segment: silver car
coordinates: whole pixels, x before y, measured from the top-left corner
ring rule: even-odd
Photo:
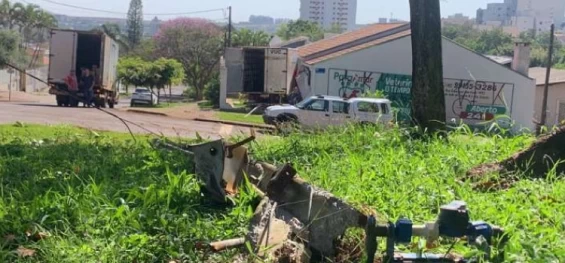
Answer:
[[[147,105],[152,106],[157,104],[158,100],[157,96],[153,94],[149,88],[136,88],[135,92],[132,95],[130,106],[133,107],[137,105]]]

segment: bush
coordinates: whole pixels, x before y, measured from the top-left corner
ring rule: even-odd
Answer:
[[[218,107],[219,107],[220,101],[220,83],[218,79],[219,78],[213,78],[206,86],[203,94],[205,99],[211,102],[213,106]]]
[[[185,96],[189,98],[190,99],[196,100],[197,96],[196,90],[195,89],[191,87],[187,87],[183,92],[183,96]]]

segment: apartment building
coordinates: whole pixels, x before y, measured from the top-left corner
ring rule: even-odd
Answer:
[[[312,21],[316,22],[325,28],[331,28],[334,24],[338,24],[343,30],[350,30],[354,29],[356,24],[357,0],[301,0],[300,15],[300,19]]]
[[[565,0],[505,0],[504,3],[494,3],[488,4],[486,9],[479,9],[477,12],[477,24],[482,25],[495,25],[505,27],[510,27],[515,28],[517,32],[522,32],[530,30],[534,30],[537,32],[546,32],[550,30],[551,24],[555,24],[558,28],[565,27]]]

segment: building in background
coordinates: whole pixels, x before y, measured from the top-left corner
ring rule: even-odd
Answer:
[[[549,128],[555,125],[561,125],[565,123],[565,70],[552,69],[550,74],[547,104],[546,113],[547,111],[546,120],[546,124]],[[541,120],[541,116],[543,101],[543,96],[546,78],[546,68],[535,67],[529,69],[529,73],[530,77],[536,79],[535,113],[535,120],[539,121]]]
[[[298,48],[299,62],[295,79],[303,98],[312,95],[330,95],[346,97],[367,92],[381,91],[392,100],[399,112],[398,116],[407,118],[410,113],[410,97],[412,66],[412,46],[410,24],[405,23],[397,24],[375,24],[331,38],[318,41]],[[462,121],[469,125],[483,126],[488,123],[497,122],[503,126],[511,123],[503,116],[510,116],[516,123],[515,129],[536,127],[532,121],[534,111],[535,81],[527,76],[530,58],[529,45],[515,45],[515,62],[508,68],[508,61],[489,58],[465,48],[447,38],[443,38],[442,44],[446,106],[446,120],[449,122],[454,119],[456,124]]]
[[[565,0],[505,0],[504,3],[494,3],[488,4],[486,9],[478,9],[477,14],[476,21],[479,26],[485,27],[506,27],[506,31],[516,32],[519,33],[533,30],[539,33],[549,31],[551,24],[555,24],[559,28],[565,26]]]
[[[442,25],[450,24],[461,25],[469,24],[473,24],[473,20],[470,17],[466,16],[465,17],[462,13],[458,13],[453,15],[452,15],[442,19]]]
[[[350,30],[354,29],[356,24],[357,0],[301,0],[300,15],[300,19],[316,22],[325,28],[330,28],[337,23],[343,30]]]
[[[110,23],[117,24],[121,31],[124,35],[127,31],[126,25],[128,20],[119,18],[97,17],[88,17],[70,16],[57,14],[53,14],[58,23],[58,27],[62,29],[69,29],[87,31],[92,30],[98,28],[104,24]],[[153,20],[144,20],[144,37],[151,37],[155,35],[158,31],[163,20],[159,20],[156,16]]]
[[[274,18],[269,16],[255,15],[251,15],[248,21],[244,22],[234,23],[234,27],[237,29],[248,29],[254,31],[263,31],[269,34],[274,34],[277,30],[280,25],[287,23],[291,21],[291,19],[285,18]],[[225,21],[222,25],[226,25]]]

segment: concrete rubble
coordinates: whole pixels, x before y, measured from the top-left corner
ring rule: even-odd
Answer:
[[[228,196],[236,194],[244,176],[246,176],[262,199],[251,219],[247,236],[243,239],[234,239],[223,242],[215,242],[214,247],[224,248],[231,246],[243,245],[247,240],[252,246],[256,256],[276,262],[309,262],[313,254],[329,258],[336,257],[336,245],[348,228],[365,226],[367,216],[330,193],[312,186],[300,178],[289,163],[277,168],[269,163],[255,162],[249,159],[244,145],[255,138],[251,137],[239,143],[227,145],[222,139],[197,145],[182,146],[167,142],[158,142],[160,146],[183,151],[194,156],[196,174],[203,184],[201,188],[204,194],[214,202],[226,202]]]

